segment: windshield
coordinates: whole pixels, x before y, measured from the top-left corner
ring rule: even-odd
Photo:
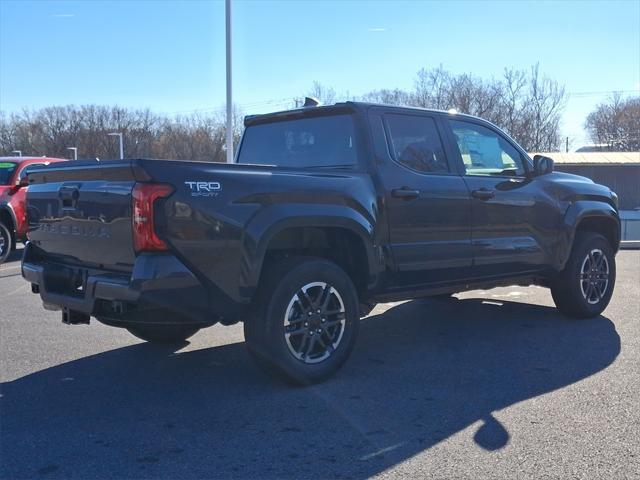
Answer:
[[[13,162],[0,162],[0,185],[9,185],[12,176],[16,168],[17,164]]]
[[[311,167],[351,166],[357,164],[356,145],[355,147],[353,121],[351,115],[331,115],[333,116],[313,117],[254,125],[247,128],[244,136],[238,158],[238,163],[306,168]]]

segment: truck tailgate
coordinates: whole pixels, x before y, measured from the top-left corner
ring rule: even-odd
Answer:
[[[129,161],[81,162],[36,171],[30,174],[30,184],[27,196],[27,210],[29,221],[29,240],[50,257],[60,257],[71,263],[78,263],[116,270],[131,270],[135,257],[132,238],[132,191],[137,177],[144,177],[144,172],[137,172]]]

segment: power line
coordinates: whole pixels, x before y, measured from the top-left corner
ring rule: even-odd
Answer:
[[[601,91],[579,92],[575,92],[573,93],[569,92],[568,95],[572,97],[580,97],[597,96],[620,93],[621,94],[636,93],[640,93],[640,89],[633,90],[619,90]]]

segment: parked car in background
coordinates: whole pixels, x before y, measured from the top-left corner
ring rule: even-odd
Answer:
[[[616,193],[586,178],[554,171],[552,159],[540,155],[533,159],[498,127],[478,118],[438,111],[349,102],[248,117],[236,164],[136,159],[51,166],[31,172],[28,200],[30,230],[21,272],[48,309],[60,309],[65,324],[89,323],[91,316],[108,325],[124,328],[150,342],[181,342],[205,326],[243,321],[247,348],[259,364],[299,383],[318,382],[335,372],[346,360],[357,338],[359,321],[377,303],[518,284],[549,286],[558,309],[568,316],[583,318],[600,315],[612,296],[615,280],[615,256],[621,239]]]
[[[4,262],[17,243],[26,240],[27,225],[25,197],[28,181],[26,174],[30,168],[47,165],[54,162],[64,161],[65,159],[44,157],[0,157],[0,264]]]

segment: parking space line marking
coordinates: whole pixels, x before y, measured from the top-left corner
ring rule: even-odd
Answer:
[[[375,452],[365,455],[361,457],[360,458],[361,461],[365,461],[371,459],[375,457],[396,449],[403,445],[406,442],[402,442],[397,444],[389,446],[390,447],[383,448]]]

